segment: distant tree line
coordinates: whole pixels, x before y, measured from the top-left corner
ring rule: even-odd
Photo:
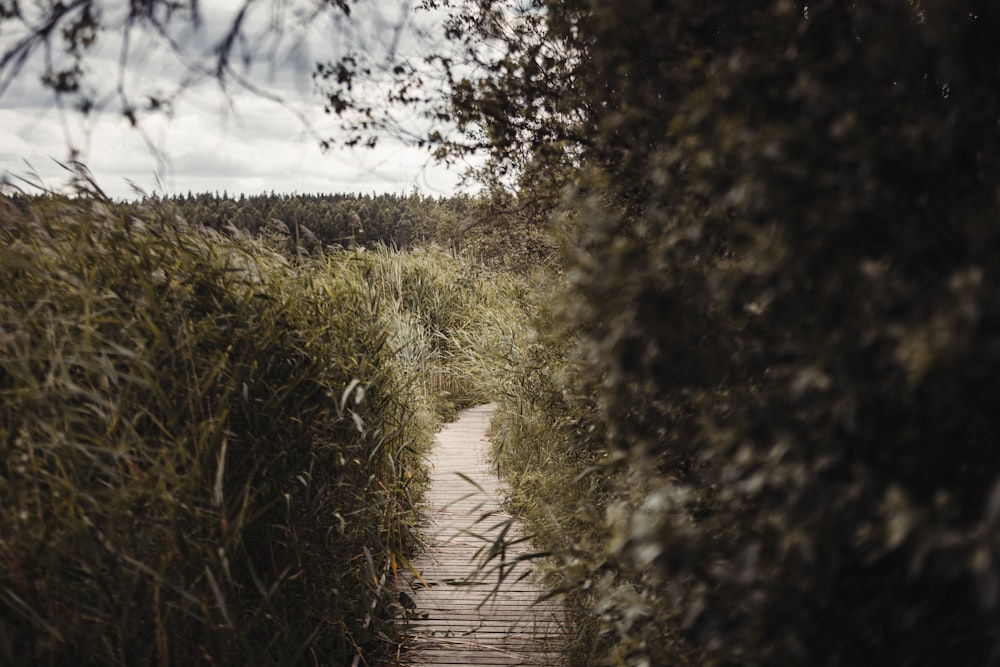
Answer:
[[[471,196],[431,197],[418,194],[284,194],[230,195],[226,193],[190,193],[158,199],[161,204],[174,208],[177,214],[190,224],[208,227],[224,232],[236,229],[251,234],[277,230],[311,237],[324,246],[379,243],[404,249],[433,242],[448,241],[452,228],[465,222],[475,202]]]
[[[556,242],[546,233],[544,221],[535,210],[522,205],[509,193],[498,191],[447,196],[428,196],[415,191],[408,194],[360,193],[302,194],[274,193],[231,195],[225,192],[151,195],[122,204],[124,210],[140,218],[148,215],[150,206],[163,213],[177,217],[189,225],[211,229],[227,236],[266,236],[277,242],[276,249],[296,253],[380,245],[406,250],[436,246],[471,255],[484,270],[511,270],[521,273],[554,260]],[[39,198],[61,198],[55,194],[34,195],[11,193],[7,201],[25,214]]]

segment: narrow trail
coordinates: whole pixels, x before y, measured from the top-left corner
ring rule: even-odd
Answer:
[[[560,606],[555,602],[535,603],[542,589],[530,576],[522,578],[529,570],[525,562],[511,571],[500,566],[531,550],[527,544],[508,545],[502,557],[496,556],[481,571],[475,567],[487,557],[491,546],[506,528],[506,542],[517,538],[519,527],[500,508],[501,490],[496,475],[490,471],[486,433],[494,405],[484,405],[461,412],[457,421],[443,427],[431,456],[431,484],[428,493],[428,513],[433,523],[427,527],[428,547],[413,563],[423,581],[411,578],[408,591],[417,606],[407,627],[401,665],[442,666],[467,665],[484,666],[559,665],[558,644],[562,631]]]

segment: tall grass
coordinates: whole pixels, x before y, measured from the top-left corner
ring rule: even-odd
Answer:
[[[187,225],[153,208],[138,220],[94,195],[75,200],[0,199],[0,565],[0,664],[343,664],[392,634],[392,624],[365,619],[380,591],[380,573],[405,567],[421,477],[421,457],[429,445],[453,350],[440,341],[463,322],[449,311],[473,303],[434,278],[433,257],[413,260],[384,251],[304,261],[288,258],[252,241],[237,242]],[[451,400],[471,400],[461,390]]]
[[[366,281],[382,290],[380,296],[385,303],[393,305],[384,312],[396,352],[410,376],[418,379],[420,391],[440,415],[451,417],[460,409],[489,400],[495,384],[481,369],[476,350],[489,346],[497,311],[503,311],[506,295],[499,293],[490,281],[475,273],[459,254],[434,247],[406,255],[406,261],[397,261],[398,253],[377,245],[373,250],[355,255],[349,260],[361,270]]]

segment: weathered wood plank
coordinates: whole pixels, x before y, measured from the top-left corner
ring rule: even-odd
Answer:
[[[562,607],[553,601],[536,603],[542,591],[530,575],[527,563],[513,564],[517,557],[531,552],[530,544],[516,541],[521,533],[518,525],[500,509],[501,484],[489,466],[486,433],[493,406],[482,406],[462,412],[458,420],[442,429],[431,457],[431,485],[427,496],[429,521],[427,549],[413,562],[422,579],[410,578],[408,592],[417,605],[407,626],[400,665],[427,666],[473,665],[478,666],[559,665],[558,644],[563,634]],[[506,535],[502,556],[491,551],[502,535]],[[478,567],[493,552],[494,556],[483,569]]]

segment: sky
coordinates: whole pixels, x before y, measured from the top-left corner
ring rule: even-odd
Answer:
[[[60,108],[53,94],[41,85],[42,53],[38,52],[0,96],[0,177],[25,188],[25,179],[58,189],[70,176],[64,166],[73,149],[106,193],[120,199],[134,198],[138,192],[165,194],[193,192],[277,193],[420,192],[432,195],[449,195],[460,190],[461,165],[449,169],[433,162],[427,152],[386,138],[374,149],[320,149],[320,140],[341,136],[334,116],[323,113],[323,101],[310,75],[317,61],[328,61],[350,50],[404,50],[416,41],[420,28],[406,0],[373,0],[353,6],[350,23],[338,13],[309,14],[322,0],[256,0],[246,22],[247,53],[255,62],[242,71],[257,92],[233,85],[222,91],[213,77],[193,74],[198,64],[211,61],[211,47],[231,24],[243,0],[202,1],[203,24],[196,30],[185,21],[170,35],[180,47],[174,50],[151,34],[131,34],[127,67],[119,67],[122,45],[121,10],[125,0],[103,0],[105,23],[112,26],[98,36],[97,47],[88,55],[85,85],[100,101],[96,110],[85,117],[71,108]],[[172,100],[170,112],[141,115],[138,130],[122,117],[118,86],[134,100],[166,95]],[[0,50],[6,51],[21,34],[9,23],[0,24]]]

